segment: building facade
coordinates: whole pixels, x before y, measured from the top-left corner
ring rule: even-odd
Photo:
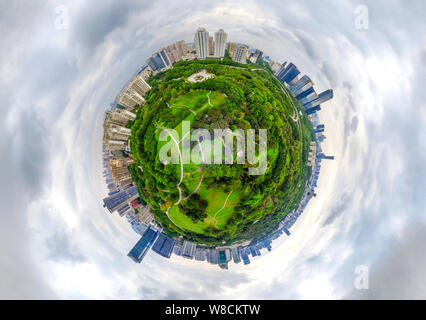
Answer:
[[[217,58],[223,58],[225,54],[226,45],[227,39],[227,33],[225,33],[223,29],[221,29],[215,33],[214,48],[214,56]]]
[[[197,57],[200,59],[206,59],[209,55],[209,34],[206,30],[205,28],[198,28],[194,36],[194,40]]]

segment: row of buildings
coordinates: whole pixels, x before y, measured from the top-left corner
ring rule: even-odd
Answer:
[[[229,55],[233,61],[245,64],[249,61],[252,63],[259,63],[262,57],[263,52],[257,49],[253,50],[250,50],[248,45],[240,44],[233,42],[227,42],[227,38],[228,34],[222,29],[220,29],[214,33],[214,37],[209,35],[209,32],[204,28],[198,28],[194,36],[194,43],[197,59],[223,59],[225,56],[225,51],[227,50]]]
[[[170,258],[172,254],[197,261],[204,261],[227,270],[229,262],[249,264],[250,259],[261,255],[261,250],[272,251],[271,243],[283,234],[290,235],[290,229],[301,214],[309,201],[314,196],[322,160],[335,158],[323,154],[320,143],[324,141],[324,125],[319,123],[317,112],[321,109],[320,105],[333,97],[333,90],[327,90],[317,95],[313,87],[313,82],[305,75],[299,78],[300,70],[292,63],[281,64],[263,56],[263,52],[257,49],[250,50],[249,46],[230,42],[227,43],[227,35],[222,28],[214,34],[214,38],[203,28],[198,28],[194,36],[194,45],[187,44],[182,40],[161,48],[146,60],[146,64],[130,82],[125,86],[110,110],[105,113],[103,146],[104,166],[104,175],[109,193],[103,201],[109,212],[116,212],[122,217],[126,217],[132,228],[141,238],[129,252],[128,256],[134,261],[140,263],[150,249],[165,258]],[[133,183],[128,168],[134,162],[129,156],[129,147],[130,129],[126,127],[129,121],[133,121],[136,116],[133,112],[136,106],[143,106],[145,102],[144,96],[151,88],[146,80],[152,75],[169,68],[175,63],[182,60],[203,59],[222,59],[225,55],[225,49],[233,61],[241,63],[258,63],[262,60],[268,62],[275,75],[289,90],[302,106],[315,129],[316,140],[310,143],[308,165],[313,169],[301,201],[298,206],[281,221],[276,230],[267,236],[254,242],[248,241],[228,247],[206,247],[187,241],[169,238],[156,223],[150,207],[141,201],[136,187]]]

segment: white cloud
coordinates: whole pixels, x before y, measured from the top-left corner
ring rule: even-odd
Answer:
[[[425,45],[416,39],[425,27],[421,14],[422,1],[413,2],[412,6],[393,3],[392,10],[400,10],[398,16],[378,4],[370,5],[370,30],[359,32],[353,25],[355,2],[332,6],[306,0],[297,4],[279,1],[220,2],[204,4],[189,0],[186,10],[180,4],[160,1],[144,4],[123,1],[118,8],[113,1],[65,3],[70,9],[70,30],[54,29],[54,8],[57,2],[41,7],[30,7],[22,2],[0,12],[23,12],[17,21],[1,20],[0,27],[5,37],[0,50],[0,96],[6,125],[1,128],[2,180],[1,244],[4,254],[0,261],[0,277],[6,284],[0,293],[2,297],[116,298],[341,298],[353,294],[354,267],[362,263],[378,270],[386,269],[391,251],[406,240],[411,227],[424,219],[425,161],[424,146],[426,115],[424,106]],[[138,238],[126,221],[108,213],[101,205],[105,190],[101,175],[101,145],[103,113],[117,93],[150,53],[162,45],[181,39],[192,41],[192,33],[200,24],[213,31],[224,27],[230,39],[255,45],[277,60],[294,61],[302,71],[313,79],[319,91],[332,87],[336,97],[324,105],[320,115],[326,126],[325,152],[336,156],[336,160],[323,165],[317,195],[291,231],[292,235],[275,243],[273,251],[253,260],[250,266],[231,265],[227,273],[206,263],[197,263],[177,257],[167,260],[150,252],[140,266],[125,256]],[[413,286],[417,297],[424,297],[426,293],[415,286],[408,273],[406,282],[395,282],[395,287]],[[384,297],[384,290],[375,289],[369,298]],[[404,273],[413,270],[400,262],[397,272]],[[409,287],[399,292],[395,290],[386,296],[400,297]],[[384,278],[370,284],[382,289]],[[50,245],[59,233],[57,248]],[[14,280],[25,274],[27,281]]]

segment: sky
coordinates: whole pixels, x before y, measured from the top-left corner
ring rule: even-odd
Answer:
[[[0,144],[0,299],[426,299],[426,168],[426,100],[425,94],[426,64],[426,1],[286,1],[281,0],[185,1],[30,1],[0,1],[0,107],[1,111]],[[290,61],[313,80],[317,91],[333,88],[334,98],[323,105],[319,116],[326,129],[327,138],[322,145],[326,154],[334,155],[336,160],[323,163],[315,196],[291,230],[292,234],[274,242],[272,251],[252,260],[249,266],[230,264],[229,270],[177,257],[168,260],[150,251],[141,264],[134,263],[126,255],[139,238],[125,220],[101,207],[106,185],[102,177],[102,154],[103,114],[121,89],[151,54],[160,47],[179,40],[192,42],[194,32],[200,25],[212,33],[222,28],[228,33],[228,40],[247,44],[260,49],[277,62]],[[357,285],[361,276],[364,286]]]

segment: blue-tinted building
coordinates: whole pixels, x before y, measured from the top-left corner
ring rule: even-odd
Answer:
[[[168,237],[163,233],[160,233],[157,239],[152,248],[153,251],[166,258],[170,258],[171,255],[173,251],[173,249],[175,245],[175,240]]]
[[[150,68],[154,71],[157,71],[162,69],[166,67],[167,65],[163,58],[161,54],[157,52],[158,53],[155,53],[150,57],[146,60],[146,62]]]
[[[333,97],[333,90],[331,89],[329,89],[319,94],[317,98],[305,104],[304,105],[305,109],[311,108],[321,104],[329,100]]]
[[[297,95],[296,94],[296,99],[299,100],[306,97],[312,93],[314,93],[315,92],[313,87],[309,87],[308,89],[302,92]]]
[[[163,61],[166,67],[172,64],[171,63],[171,62],[167,53],[164,49],[163,49],[158,52],[158,53]]]
[[[243,249],[242,251],[241,249],[241,257],[243,261],[244,265],[246,265],[250,264],[250,260],[248,256],[247,251]]]
[[[137,188],[136,186],[132,186],[130,187],[113,194],[103,199],[104,205],[110,212],[112,212],[123,206],[129,202],[137,198],[138,196]]]
[[[285,68],[280,68],[277,73],[277,77],[283,82],[290,83],[300,72],[297,68],[293,63],[289,63]]]
[[[301,79],[298,80],[295,84],[290,86],[290,88],[289,88],[293,95],[296,96],[309,89],[310,88],[312,88],[313,84],[311,80],[308,76],[304,75]]]
[[[334,156],[326,156],[322,153],[319,153],[317,157],[320,159],[334,160]]]
[[[309,115],[315,113],[317,111],[321,110],[321,108],[319,105],[308,109],[306,109],[306,114]]]
[[[150,225],[141,238],[131,250],[128,254],[129,257],[134,261],[138,263],[140,263],[154,242],[157,236],[157,231],[155,231]]]
[[[280,67],[276,72],[276,74],[275,72],[276,77],[280,79],[283,75],[285,70],[286,70],[286,66],[287,62],[283,62]]]
[[[118,208],[117,211],[120,216],[123,216],[128,213],[131,212],[131,209],[129,204],[127,203],[121,207]]]
[[[315,133],[320,133],[324,132],[325,128],[324,129],[324,125],[318,125],[315,129]]]
[[[221,250],[220,252],[219,250],[219,264],[223,264],[227,262],[226,257],[225,251]]]

